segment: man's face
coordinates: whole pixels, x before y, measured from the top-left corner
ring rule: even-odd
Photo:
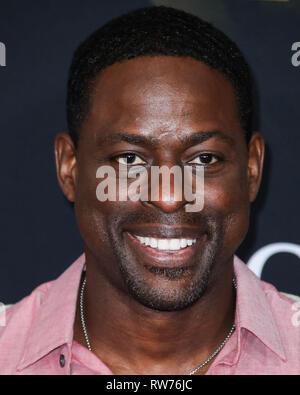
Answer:
[[[159,56],[155,57],[142,57],[112,65],[101,72],[96,81],[88,117],[82,126],[77,152],[73,154],[73,144],[65,137],[59,137],[64,143],[57,143],[58,168],[62,186],[67,197],[75,202],[76,217],[85,245],[88,262],[113,287],[148,307],[159,310],[179,310],[191,305],[203,295],[209,283],[222,278],[230,268],[232,256],[244,238],[248,228],[249,214],[249,202],[254,200],[259,187],[263,157],[263,144],[259,134],[255,134],[248,150],[238,114],[235,93],[231,83],[219,72],[196,60],[185,58]],[[96,196],[96,188],[100,181],[95,175],[99,166],[107,165],[115,167],[117,176],[119,163],[123,163],[126,156],[130,167],[140,163],[150,171],[150,166],[204,166],[204,208],[198,212],[185,212],[186,201],[165,201],[162,195],[159,201],[115,201],[100,202]],[[158,245],[165,246],[165,239],[180,239],[181,247],[177,250],[160,250]],[[201,132],[219,131],[213,136],[201,142]],[[69,181],[65,182],[67,173]]]

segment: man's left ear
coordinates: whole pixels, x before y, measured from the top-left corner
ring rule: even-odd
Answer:
[[[253,132],[250,140],[248,146],[248,184],[249,202],[253,202],[255,199],[258,193],[262,177],[264,158],[265,149],[265,145],[264,140],[262,136],[259,132]]]

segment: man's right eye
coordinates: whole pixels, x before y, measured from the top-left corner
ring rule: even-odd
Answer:
[[[122,154],[115,157],[115,159],[119,164],[126,165],[139,165],[147,163],[145,162],[137,155],[133,153],[124,153],[126,154]]]

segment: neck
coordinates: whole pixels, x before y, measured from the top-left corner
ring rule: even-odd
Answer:
[[[102,274],[95,270],[96,266],[87,264],[87,270],[86,274],[87,286],[84,295],[84,311],[86,327],[93,352],[116,374],[184,374],[194,369],[208,358],[219,346],[224,340],[233,325],[235,309],[235,292],[232,284],[233,268],[232,260],[226,265],[227,269],[221,276],[216,276],[204,295],[193,305],[180,311],[168,312],[161,312],[145,307],[128,295],[112,286]],[[86,342],[84,337],[78,307],[75,324],[74,339],[86,347]]]

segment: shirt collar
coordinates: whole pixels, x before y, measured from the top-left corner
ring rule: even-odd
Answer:
[[[73,327],[76,313],[77,299],[81,276],[85,266],[85,254],[82,254],[58,279],[49,284],[50,289],[46,292],[45,299],[41,293],[42,300],[38,306],[32,306],[35,310],[32,326],[24,348],[24,354],[18,366],[19,371],[34,363],[55,349],[67,343],[70,348],[73,340]],[[234,269],[237,285],[236,316],[237,321],[236,326],[237,330],[244,328],[253,333],[266,346],[284,360],[286,359],[278,328],[272,313],[270,304],[262,287],[261,282],[239,258],[235,254],[234,259]]]
[[[263,287],[263,283],[235,254],[234,259],[234,270],[236,278],[237,286],[236,313],[236,327],[239,331],[243,328],[249,331],[259,339],[264,345],[270,349],[282,359],[286,361],[286,357],[279,330],[272,312],[272,308]]]
[[[23,357],[18,366],[19,371],[34,363],[55,349],[67,343],[71,347],[73,336],[73,327],[76,313],[77,299],[81,276],[85,265],[85,255],[82,254],[58,279],[48,284],[48,289],[45,294],[41,293],[40,300],[35,301],[33,316],[33,321],[25,344]]]

